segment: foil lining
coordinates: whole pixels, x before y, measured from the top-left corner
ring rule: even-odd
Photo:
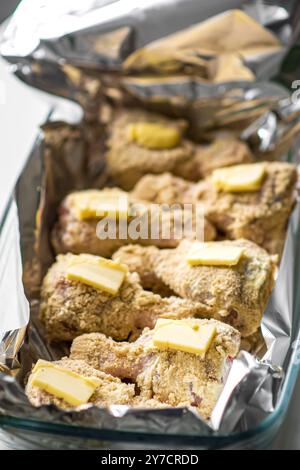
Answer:
[[[20,241],[19,226],[16,203],[12,201],[5,215],[5,223],[2,224],[0,234],[0,251],[1,255],[0,274],[1,319],[0,326],[0,370],[8,371],[15,368],[18,364],[17,354],[22,344],[29,318],[29,306],[24,294],[24,290],[22,282],[22,263],[20,249]]]
[[[104,410],[87,405],[78,411],[63,412],[52,406],[32,407],[23,392],[24,382],[36,358],[54,359],[68,352],[65,348],[54,349],[44,341],[43,330],[37,319],[38,305],[35,298],[41,276],[53,258],[48,238],[50,226],[58,203],[69,190],[104,185],[106,181],[104,162],[101,158],[105,128],[100,118],[99,106],[118,103],[138,104],[173,114],[180,113],[188,118],[195,132],[208,139],[222,128],[237,132],[261,158],[274,158],[289,153],[288,158],[298,163],[299,155],[291,146],[299,130],[299,108],[281,87],[264,81],[233,83],[214,85],[199,83],[189,77],[172,79],[172,84],[159,77],[155,84],[137,84],[140,78],[117,75],[121,60],[133,50],[167,33],[171,33],[202,19],[195,16],[196,3],[191,0],[176,1],[177,8],[170,9],[170,1],[134,2],[133,9],[121,1],[63,2],[54,11],[49,2],[39,0],[41,11],[35,17],[30,1],[23,2],[8,26],[0,51],[15,65],[15,72],[29,84],[75,100],[84,105],[84,118],[79,108],[56,109],[42,130],[16,188],[15,197],[2,224],[0,235],[0,261],[1,291],[16,292],[16,296],[10,296],[3,317],[10,324],[0,331],[0,387],[0,414],[48,423],[137,433],[196,436],[226,435],[255,427],[276,408],[292,353],[291,342],[297,337],[299,329],[296,295],[299,266],[300,201],[298,201],[290,220],[284,252],[276,285],[263,317],[262,330],[267,346],[265,357],[258,359],[244,351],[234,360],[224,388],[209,423],[205,423],[191,409],[140,410],[117,405]],[[293,25],[290,19],[290,10],[281,6],[263,9],[260,1],[261,8],[251,13],[275,33],[286,48],[293,35]],[[114,44],[114,56],[107,57],[92,47],[109,31],[116,31],[121,44]],[[158,4],[160,15],[168,14],[170,31],[151,27],[158,17]],[[37,245],[35,246],[35,215],[41,199],[43,215]],[[25,339],[24,335],[29,315],[28,304],[23,290],[21,252],[23,264],[23,279],[26,293],[31,302],[31,319]],[[38,267],[32,262],[37,249],[41,263]],[[4,259],[9,241],[14,255]],[[180,21],[180,13],[185,5],[187,15]],[[202,110],[210,110],[201,121]],[[57,22],[57,14],[62,14],[63,21]],[[21,41],[26,32],[28,43]],[[269,78],[270,71],[261,78]]]
[[[12,364],[11,359],[15,358],[22,341],[24,329],[16,330],[5,335],[0,345],[5,348],[5,364],[17,378],[1,374],[0,385],[0,412],[5,415],[39,420],[46,422],[130,432],[164,433],[168,435],[180,434],[205,436],[218,434],[222,435],[247,429],[258,424],[261,420],[274,410],[279,396],[287,364],[286,359],[289,355],[291,339],[295,336],[299,328],[299,322],[295,316],[297,306],[294,302],[296,289],[296,282],[300,274],[297,254],[300,222],[300,203],[298,202],[290,220],[285,248],[276,284],[263,318],[262,328],[268,349],[264,357],[260,360],[243,351],[234,362],[222,393],[214,411],[210,423],[205,423],[190,409],[145,410],[131,409],[125,406],[113,406],[108,409],[97,409],[93,407],[85,407],[77,412],[65,413],[52,406],[44,406],[38,409],[31,406],[24,393],[22,386],[34,362],[40,357],[47,359],[55,359],[68,353],[66,348],[53,348],[44,341],[43,330],[37,318],[38,303],[31,300],[31,321],[26,339],[19,353],[19,361]],[[20,227],[25,287],[32,288],[33,284],[32,270],[29,274],[30,282],[26,281],[26,267],[34,251],[35,214],[39,201],[39,195],[45,175],[43,166],[51,154],[51,160],[59,157],[60,165],[54,167],[53,177],[59,182],[58,176],[63,177],[66,168],[73,172],[77,170],[77,181],[73,178],[75,186],[79,187],[94,185],[87,176],[83,177],[80,169],[89,163],[90,152],[86,152],[87,135],[80,125],[49,121],[43,130],[44,135],[39,138],[16,189],[16,200],[13,204],[13,227]],[[103,174],[100,159],[96,164],[100,170],[98,175],[92,170],[91,177],[95,178],[94,184],[103,185]],[[45,242],[41,243],[45,266],[51,262],[51,252]],[[10,278],[10,293],[18,285],[20,290],[22,285],[19,269],[18,275]],[[26,308],[27,302],[21,289],[18,296],[18,304]],[[61,181],[60,185],[55,185],[55,195],[68,190]],[[31,191],[32,197],[23,198],[24,188],[36,188],[37,192]],[[16,304],[13,309],[16,318],[20,319],[20,309]],[[13,248],[20,254],[19,242],[17,238]],[[74,152],[75,144],[77,149],[76,165],[74,167]],[[7,230],[6,237],[11,238],[11,230]],[[45,227],[45,234],[49,233],[49,227]],[[15,210],[18,206],[19,216]],[[53,143],[51,136],[55,138]]]

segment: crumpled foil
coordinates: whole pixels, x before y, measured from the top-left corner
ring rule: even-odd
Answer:
[[[20,249],[20,242],[19,225],[17,215],[17,208],[15,202],[11,202],[5,214],[5,221],[0,228],[0,251],[1,255],[0,272],[0,295],[2,304],[1,311],[0,334],[0,370],[5,371],[18,366],[17,354],[22,344],[25,332],[29,319],[29,306],[24,294],[24,290],[22,282],[22,263]],[[11,295],[12,291],[11,287],[13,282],[15,295]]]
[[[179,113],[192,121],[192,136],[196,139],[218,128],[228,127],[239,131],[272,107],[278,98],[278,90],[265,86],[264,81],[276,75],[283,59],[298,33],[296,18],[300,10],[299,2],[291,0],[272,5],[262,1],[245,2],[242,6],[243,10],[255,19],[278,39],[282,48],[263,54],[252,55],[245,61],[256,76],[257,83],[252,94],[253,84],[246,81],[234,81],[223,83],[213,83],[199,78],[198,69],[191,68],[188,73],[168,73],[158,70],[151,74],[138,70],[134,72],[124,70],[124,61],[139,49],[160,38],[181,31],[223,11],[221,2],[203,2],[200,9],[198,0],[92,0],[86,1],[62,0],[58,5],[48,0],[28,0],[21,3],[5,28],[0,45],[0,53],[13,64],[15,74],[30,85],[80,102],[89,116],[94,116],[98,111],[98,103],[105,99],[116,104],[123,102],[137,104],[146,104],[153,109],[175,115]],[[228,1],[226,7],[235,8],[240,5],[240,1]],[[194,52],[195,59],[200,60],[207,58]]]
[[[212,436],[247,430],[256,426],[276,408],[292,353],[291,343],[298,335],[296,283],[300,273],[299,259],[300,205],[298,201],[290,220],[284,252],[276,284],[263,317],[262,330],[267,346],[267,353],[259,359],[244,351],[234,360],[223,390],[209,423],[204,423],[192,409],[138,410],[123,406],[113,406],[107,409],[85,406],[78,411],[64,412],[52,406],[32,407],[24,394],[23,386],[32,365],[39,357],[51,360],[68,353],[66,348],[54,348],[45,342],[42,329],[37,317],[38,303],[35,299],[41,276],[53,258],[49,241],[49,229],[59,201],[69,190],[104,186],[106,179],[104,163],[101,156],[105,127],[101,119],[100,105],[137,104],[175,115],[179,113],[189,119],[195,135],[208,140],[221,129],[231,129],[246,141],[260,158],[276,158],[287,154],[290,160],[297,162],[299,157],[291,145],[299,131],[299,107],[280,86],[263,81],[217,84],[204,84],[191,77],[168,81],[157,77],[155,83],[142,83],[139,77],[128,77],[119,73],[121,61],[137,48],[157,38],[186,27],[205,18],[208,11],[199,11],[197,1],[187,0],[172,0],[130,2],[116,1],[62,1],[57,4],[40,0],[36,1],[33,15],[33,1],[23,2],[9,23],[1,44],[1,53],[15,65],[15,73],[29,84],[77,101],[83,106],[84,118],[79,107],[56,109],[39,136],[17,185],[15,195],[0,229],[0,289],[5,321],[0,326],[0,379],[0,414],[52,423],[104,430],[165,435]],[[295,2],[281,2],[281,6],[250,2],[247,8],[252,8],[252,15],[276,34],[286,50],[294,34],[292,7]],[[282,55],[258,61],[253,66],[258,78],[265,80],[276,72],[282,59]],[[35,217],[38,206],[42,212],[42,223],[36,245]],[[105,44],[113,44],[113,50],[100,48],[99,42],[106,33]],[[24,334],[30,313],[23,286],[30,301],[31,319],[25,339]],[[117,31],[118,43],[111,41],[110,31]],[[39,264],[33,261],[37,251]],[[4,256],[10,246],[11,256]]]

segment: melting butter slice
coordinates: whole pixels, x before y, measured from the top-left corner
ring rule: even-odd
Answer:
[[[188,263],[193,266],[201,265],[212,266],[233,266],[238,264],[243,254],[243,248],[234,246],[226,245],[221,244],[217,242],[211,242],[209,243],[200,243],[192,248],[190,252],[187,257]]]
[[[176,128],[159,123],[136,123],[128,125],[128,135],[130,140],[135,142],[139,145],[151,149],[168,149],[173,148],[177,146],[181,138],[181,134]]]
[[[114,192],[103,190],[88,190],[77,194],[75,200],[75,206],[78,218],[82,220],[94,218],[103,218],[109,216],[114,216],[120,218],[128,218],[128,196],[123,192]]]
[[[77,260],[70,264],[67,270],[67,279],[79,281],[85,284],[104,291],[114,295],[117,294],[124,280],[125,276],[129,269],[123,264],[100,257],[86,257],[86,259],[80,256],[78,256]]]
[[[165,326],[169,324],[173,324],[174,322],[179,320],[175,320],[164,318],[160,318],[156,321],[155,328],[156,329]],[[184,319],[179,321],[181,325],[186,325],[192,328],[196,331],[199,330],[199,325],[192,322],[187,319],[185,321]]]
[[[40,359],[35,366],[32,374],[30,378],[30,384],[39,388],[55,396],[64,400],[72,406],[78,406],[87,403],[97,388],[100,384],[100,380],[96,378],[90,378],[82,376],[70,370]]]
[[[215,188],[222,191],[229,192],[250,192],[259,190],[262,185],[266,171],[266,165],[262,162],[257,164],[247,164],[234,166],[215,170],[212,174],[212,181]]]
[[[213,324],[201,325],[189,324],[188,321],[160,319],[157,322],[154,330],[153,341],[154,346],[161,349],[171,349],[204,356],[209,348],[216,334],[216,328]]]

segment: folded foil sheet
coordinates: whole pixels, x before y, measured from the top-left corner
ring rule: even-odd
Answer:
[[[123,91],[118,82],[116,88],[121,94],[103,92],[103,80],[78,68],[75,60],[54,60],[56,54],[61,58],[65,47],[77,47],[75,38],[82,30],[92,31],[96,38],[106,17],[96,14],[101,4],[106,3],[107,8],[115,3],[123,4],[124,11],[140,29],[138,47],[158,37],[148,25],[159,17],[152,1],[142,15],[140,6],[129,12],[123,2],[90,2],[80,3],[72,1],[72,11],[69,2],[60,2],[60,7],[69,20],[57,23],[56,38],[51,38],[52,56],[46,39],[38,40],[19,55],[10,54],[10,59],[18,57],[22,78],[31,84],[65,96],[71,96],[82,104],[87,103],[81,96],[94,97],[83,110],[70,106],[55,110],[48,122],[44,125],[17,185],[15,195],[1,227],[0,251],[1,299],[3,291],[11,302],[6,303],[2,315],[8,323],[0,332],[0,359],[1,365],[0,384],[0,414],[52,423],[115,431],[156,434],[197,436],[224,435],[253,428],[276,408],[292,352],[291,345],[298,335],[300,323],[297,313],[297,283],[300,273],[299,259],[300,201],[296,205],[289,224],[285,248],[276,285],[264,314],[262,328],[267,347],[266,355],[259,360],[243,350],[234,361],[223,390],[209,423],[204,423],[191,409],[142,410],[119,406],[102,409],[86,406],[75,412],[63,412],[52,406],[32,407],[25,396],[23,387],[32,365],[38,358],[55,359],[68,353],[67,347],[55,348],[45,342],[43,329],[38,320],[38,308],[37,293],[41,277],[53,259],[49,238],[49,229],[54,218],[57,206],[67,192],[74,189],[103,186],[107,182],[102,149],[105,133],[100,104],[110,105],[120,98]],[[298,163],[299,155],[291,145],[299,131],[299,112],[297,104],[290,100],[286,91],[277,85],[264,82],[255,82],[217,86],[206,85],[205,101],[216,109],[215,94],[226,89],[237,105],[236,109],[224,106],[226,119],[214,119],[218,114],[213,110],[210,115],[210,122],[200,126],[204,136],[227,127],[235,130],[263,158],[286,157]],[[186,24],[180,23],[177,16],[183,3],[178,0],[178,11],[170,10],[178,21],[167,23],[178,30],[193,22],[195,2],[189,1],[192,10],[187,9]],[[198,113],[177,103],[171,111],[169,102],[165,111],[175,114],[187,108],[191,124],[198,122]],[[21,18],[29,20],[21,8],[12,19],[10,42],[20,26]],[[273,23],[282,26],[289,19],[288,10],[281,7],[275,12],[284,15]],[[67,63],[69,77],[73,77],[73,82],[68,81],[65,74],[59,75],[58,68]],[[23,283],[31,308],[31,320],[24,340],[24,334],[29,314],[28,303],[24,294]],[[41,223],[36,240],[36,210],[41,209]],[[6,247],[9,240],[14,254],[7,263]],[[138,103],[151,109],[152,103],[135,98],[130,104]],[[272,17],[261,15],[261,24],[272,25]],[[53,26],[45,14],[43,25],[51,33]],[[195,82],[187,101],[193,101],[197,88]],[[184,96],[189,87],[182,82],[180,96]],[[228,96],[217,96],[217,101],[226,105]],[[47,62],[40,52],[41,43],[46,52]],[[121,26],[122,10],[115,12]],[[167,12],[170,1],[161,2]],[[22,74],[29,63],[27,79]],[[148,32],[147,40],[141,38],[142,32]],[[158,92],[168,98],[167,89]],[[50,80],[42,83],[45,73]],[[122,97],[122,103],[127,103],[127,98]],[[7,275],[11,265],[12,275]],[[74,41],[68,41],[73,33]],[[100,64],[93,63],[94,70]],[[55,9],[53,21],[57,19]],[[14,296],[6,295],[14,291]]]
[[[206,77],[201,77],[201,63],[210,61],[214,56],[209,49],[202,51],[197,41],[198,25],[209,17],[221,13],[205,31],[205,38],[209,39],[208,44],[221,44],[226,40],[225,52],[241,54],[236,48],[238,36],[246,43],[246,34],[250,26],[241,19],[234,9],[241,5],[243,10],[258,22],[250,39],[252,54],[246,53],[242,60],[260,83],[276,75],[283,59],[299,33],[297,19],[300,9],[299,1],[289,0],[272,5],[262,1],[243,2],[228,0],[225,8],[234,10],[223,13],[225,2],[216,1],[200,3],[196,0],[104,0],[75,1],[64,0],[58,5],[48,0],[26,0],[21,3],[5,28],[0,45],[0,53],[12,64],[16,75],[30,85],[80,102],[89,116],[94,116],[98,109],[97,103],[107,100],[116,104],[121,101],[149,105],[152,109],[188,117],[192,122],[193,139],[214,129],[227,127],[240,130],[274,105],[278,98],[276,91],[260,85],[258,94],[248,93],[249,82],[237,80],[218,83],[213,83]],[[127,69],[126,64],[133,55],[148,48],[152,50],[158,40],[168,45],[174,43],[174,34],[181,52],[180,59],[186,66],[175,70],[158,67],[153,72],[141,68]],[[231,27],[234,31],[231,38]]]

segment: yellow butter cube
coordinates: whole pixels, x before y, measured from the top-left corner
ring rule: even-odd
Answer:
[[[109,216],[120,218],[127,218],[129,209],[128,197],[125,192],[119,191],[114,192],[107,190],[87,190],[77,194],[75,198],[75,207],[77,215],[80,220],[95,218],[103,218]]]
[[[121,286],[128,271],[128,267],[123,264],[100,257],[86,257],[86,259],[80,255],[69,265],[67,272],[67,279],[78,281],[90,286],[104,291],[114,295],[117,294]]]
[[[174,323],[174,320],[165,318],[160,318],[156,321],[155,328],[156,329],[157,329],[163,326]],[[199,325],[197,324],[195,324],[187,319],[185,321],[184,319],[179,321],[181,325],[186,325],[192,328],[196,331],[199,329]]]
[[[160,318],[156,321],[155,328],[156,329],[157,329],[163,326],[165,326],[169,324],[171,324],[175,321],[170,319],[164,318]]]
[[[174,127],[168,126],[161,123],[146,123],[136,123],[128,125],[128,136],[130,140],[135,142],[139,145],[151,149],[167,149],[176,147],[180,141],[181,135],[179,131]]]
[[[204,356],[209,348],[216,334],[216,329],[214,325],[210,324],[200,326],[191,324],[187,321],[162,319],[157,322],[154,332],[153,339],[153,345],[160,349],[171,349]]]
[[[35,366],[32,374],[30,378],[30,385],[35,386],[55,396],[64,400],[72,406],[78,406],[87,403],[97,388],[100,384],[100,380],[96,378],[88,378],[80,375],[70,370],[48,362],[39,360]]]
[[[218,242],[211,242],[207,243],[200,243],[194,246],[189,253],[187,257],[188,263],[193,266],[201,265],[212,266],[233,266],[238,264],[243,254],[243,248],[235,246],[225,245]]]
[[[262,162],[257,164],[247,164],[234,166],[215,170],[212,174],[212,180],[214,187],[218,190],[228,192],[247,192],[256,191],[260,189],[263,183],[266,172],[266,165]]]
[[[34,366],[32,370],[32,373],[34,373],[40,369],[41,368],[51,367],[55,367],[55,364],[52,363],[48,361],[41,359],[39,359]]]

